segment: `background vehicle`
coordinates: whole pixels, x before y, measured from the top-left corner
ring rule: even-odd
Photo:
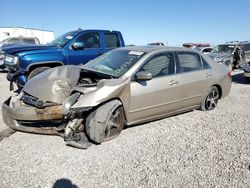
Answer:
[[[205,54],[210,53],[213,49],[213,47],[196,47],[193,49],[201,52]]]
[[[148,45],[154,45],[161,46],[165,46],[163,42],[155,42],[147,44]]]
[[[47,45],[27,45],[7,46],[3,49],[5,52],[5,64],[9,70],[7,78],[10,82],[12,89],[14,81],[20,89],[27,81],[36,75],[49,68],[63,65],[74,64],[72,65],[84,64],[102,54],[112,49],[125,46],[122,35],[119,31],[99,30],[83,30],[79,29],[79,30],[72,31],[64,34],[53,41]]]
[[[54,32],[52,31],[38,29],[22,27],[0,27],[0,41],[2,41],[8,38],[13,37],[18,37],[18,38],[22,37],[27,38],[25,37],[32,38],[37,38],[40,42],[41,44],[45,44],[54,40]]]
[[[240,41],[242,42],[236,41],[231,41],[224,44],[221,44],[213,48],[215,49],[210,53],[208,55],[218,63],[222,63],[228,66],[230,70],[231,69],[236,68],[241,68],[246,62],[250,61],[250,42],[248,41]]]
[[[35,37],[9,37],[11,38],[7,38],[0,42],[0,68],[4,69],[5,68],[4,63],[4,51],[2,51],[2,47],[9,45],[18,44],[40,44],[39,39]]]
[[[11,128],[22,131],[53,134],[59,134],[58,131],[64,134],[65,141],[69,144],[74,146],[84,148],[88,146],[86,142],[101,143],[111,139],[119,135],[125,125],[131,125],[145,122],[188,111],[199,108],[204,111],[208,110],[212,110],[217,106],[218,100],[229,94],[231,87],[231,74],[225,65],[218,64],[201,53],[193,50],[181,48],[168,48],[156,46],[147,46],[143,47],[133,47],[119,48],[106,53],[83,66],[63,66],[54,68],[40,74],[30,80],[24,87],[21,94],[13,96],[3,103],[2,110],[4,122]]]
[[[210,47],[210,44],[206,43],[185,43],[181,46],[188,48],[192,48],[190,49],[205,47]]]
[[[248,63],[244,64],[243,68],[244,72],[244,76],[248,83],[250,83],[250,60]]]

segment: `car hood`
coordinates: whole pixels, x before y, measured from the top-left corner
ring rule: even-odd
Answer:
[[[24,87],[22,91],[39,99],[45,101],[53,102],[58,104],[62,104],[65,99],[71,95],[72,91],[76,91],[84,93],[83,98],[84,102],[80,103],[83,104],[85,103],[85,100],[87,100],[89,105],[92,104],[99,103],[108,98],[119,96],[129,80],[128,78],[122,79],[102,79],[97,83],[90,86],[77,86],[82,68],[82,67],[74,65],[67,65],[53,68],[39,74],[27,82]]]
[[[54,46],[44,45],[28,44],[12,44],[14,45],[10,45],[2,47],[2,49],[5,53],[13,55],[20,52],[26,51],[43,50],[57,49],[59,47]]]
[[[62,66],[49,69],[39,74],[27,82],[24,87],[22,91],[39,99],[44,101],[48,101],[60,104],[71,94],[72,90],[72,88],[76,86],[80,75],[81,70],[81,66],[69,65],[67,66]]]

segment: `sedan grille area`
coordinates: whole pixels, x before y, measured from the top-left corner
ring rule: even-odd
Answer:
[[[62,125],[65,125],[66,123],[66,121],[64,120],[58,120],[42,121],[22,121],[18,120],[18,123],[22,125],[23,126],[30,127],[43,128],[54,127],[58,127]]]

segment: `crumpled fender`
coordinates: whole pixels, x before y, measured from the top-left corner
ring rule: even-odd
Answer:
[[[79,91],[83,93],[78,100],[73,106],[72,108],[91,107],[97,106],[98,105],[104,102],[115,98],[120,98],[123,102],[124,100],[123,99],[128,97],[129,91],[129,78],[125,78],[123,79],[119,79],[101,80],[94,88],[92,87],[88,90],[85,88],[75,88],[76,91]],[[128,92],[123,92],[124,88],[128,90]]]

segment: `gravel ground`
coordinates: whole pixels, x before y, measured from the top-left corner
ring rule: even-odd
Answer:
[[[216,109],[209,112],[202,112],[198,110],[153,122],[125,129],[120,136],[113,140],[98,146],[94,145],[86,150],[80,150],[65,146],[61,137],[29,134],[18,132],[0,142],[0,187],[62,187],[62,184],[66,187],[250,187],[250,86],[245,83],[240,71],[234,77],[230,95],[220,101]],[[9,96],[8,83],[5,79],[6,73],[0,73],[0,84],[1,90],[0,97],[1,103]],[[0,117],[0,130],[7,128]]]

